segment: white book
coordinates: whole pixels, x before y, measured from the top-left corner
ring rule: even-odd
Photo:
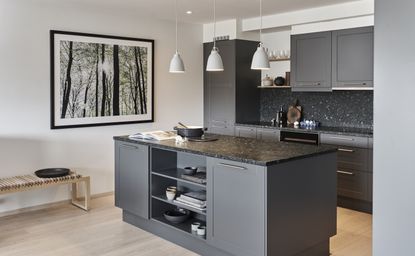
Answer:
[[[201,204],[199,203],[195,203],[187,200],[180,197],[179,197],[175,199],[177,200],[177,201],[191,205],[196,206],[194,207],[199,207],[203,208],[206,207],[206,203]]]
[[[140,139],[155,140],[159,141],[175,139],[177,135],[178,134],[174,131],[150,131],[148,132],[140,132],[129,136],[130,139]]]
[[[173,201],[175,202],[180,205],[180,204],[183,205],[199,210],[204,211],[205,209],[205,207],[202,207],[195,205],[192,204],[187,202],[183,202],[176,199],[176,200]]]

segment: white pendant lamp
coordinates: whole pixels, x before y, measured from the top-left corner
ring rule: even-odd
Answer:
[[[175,0],[175,14],[176,22],[175,27],[176,25],[176,51],[172,59],[171,59],[169,71],[171,73],[184,73],[185,71],[185,67],[180,55],[178,51],[178,15],[177,4],[177,0]]]
[[[262,40],[262,0],[260,0],[260,42],[252,60],[251,69],[256,70],[266,70],[270,69],[270,65],[269,61],[268,56],[263,46]]]
[[[219,51],[217,47],[216,46],[216,0],[213,0],[214,7],[213,5],[214,13],[214,23],[213,48],[210,55],[209,55],[207,63],[206,71],[224,71],[224,69],[222,59],[219,53]]]

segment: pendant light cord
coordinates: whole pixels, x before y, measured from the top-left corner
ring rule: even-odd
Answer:
[[[214,34],[213,36],[214,46],[212,47],[216,48],[216,0],[213,1],[214,3],[213,2],[214,6]]]
[[[175,0],[175,17],[176,21],[175,25],[176,35],[175,42],[176,40],[176,53],[178,53],[178,15],[177,0]]]
[[[260,41],[262,44],[262,27],[263,23],[262,14],[262,0],[260,0]]]

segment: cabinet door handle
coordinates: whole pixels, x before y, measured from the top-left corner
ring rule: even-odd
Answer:
[[[352,176],[354,176],[354,173],[352,172],[342,171],[338,170],[337,172],[338,174],[342,174]]]
[[[239,166],[228,164],[223,163],[219,163],[220,166],[231,168],[241,170],[245,170],[248,168],[240,166]]]
[[[368,84],[366,83],[346,83],[343,85],[348,86],[364,86]]]
[[[338,151],[352,153],[356,152],[355,151],[355,150],[340,148],[338,148]]]
[[[339,140],[350,141],[354,141],[354,138],[339,137],[333,136],[329,138]]]
[[[131,145],[126,144],[122,144],[122,147],[129,148],[129,149],[133,149],[137,150],[138,148],[138,147]]]

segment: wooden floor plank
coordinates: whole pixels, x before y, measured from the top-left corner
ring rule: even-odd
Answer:
[[[121,210],[113,206],[113,196],[92,199],[92,209],[88,213],[68,204],[58,205],[45,209],[16,214],[0,218],[0,251],[2,256],[52,256],[61,255],[84,256],[142,256],[196,256],[196,254],[142,230],[121,221]],[[332,256],[368,256],[372,255],[371,239],[372,241],[372,215],[341,208],[338,208],[338,234],[331,239],[331,250]]]

